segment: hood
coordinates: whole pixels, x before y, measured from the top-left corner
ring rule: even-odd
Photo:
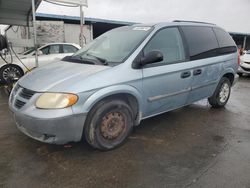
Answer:
[[[80,82],[83,83],[86,78],[90,76],[106,69],[109,69],[110,67],[98,65],[93,65],[74,63],[62,61],[58,61],[60,62],[53,63],[49,65],[44,66],[40,68],[37,68],[26,75],[22,78],[18,82],[21,86],[34,91],[41,92],[49,91],[50,92],[76,92],[71,89],[73,85],[75,85]]]
[[[14,56],[13,54],[12,59],[10,55],[6,55],[8,56],[4,56],[5,62],[1,57],[0,60],[0,66],[2,66],[6,64],[5,60],[6,61],[9,63],[11,63],[11,59],[14,61],[17,60],[16,56]]]
[[[15,55],[12,56],[12,57],[9,55],[5,56],[7,57],[4,56],[5,60],[9,63],[11,63],[16,61],[19,62],[19,61]],[[1,57],[0,60],[0,67],[6,64],[6,63]],[[21,59],[25,59],[27,57],[23,55],[19,55],[17,56]],[[12,62],[11,61],[12,58]]]

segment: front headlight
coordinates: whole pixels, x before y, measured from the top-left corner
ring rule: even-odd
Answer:
[[[36,106],[37,108],[46,109],[60,109],[72,106],[73,105],[77,102],[78,98],[78,96],[74,94],[60,93],[44,93],[38,98],[36,102]]]

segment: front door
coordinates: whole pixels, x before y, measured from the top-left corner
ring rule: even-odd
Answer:
[[[146,65],[143,69],[143,93],[145,105],[146,109],[144,113],[144,117],[150,116],[170,110],[183,106],[187,103],[187,98],[191,88],[190,89],[192,78],[192,68],[188,63],[185,52],[181,35],[177,27],[172,27],[168,28],[165,28],[157,32],[152,38],[146,46],[143,51],[144,55],[145,54],[153,50],[158,50],[162,52],[164,57],[163,61],[157,63]]]

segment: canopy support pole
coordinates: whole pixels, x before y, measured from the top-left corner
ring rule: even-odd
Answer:
[[[247,36],[244,36],[243,45],[243,50],[245,50],[246,46],[246,44]]]
[[[83,29],[84,19],[83,6],[82,5],[78,6],[80,7],[80,45],[82,48],[84,44],[83,43],[84,36],[83,33]]]
[[[38,60],[38,56],[37,41],[37,37],[36,22],[36,11],[35,4],[35,0],[32,0],[32,8],[33,24],[33,29],[34,39],[35,55],[35,59],[36,67],[39,67]]]

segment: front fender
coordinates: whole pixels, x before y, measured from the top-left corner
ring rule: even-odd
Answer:
[[[139,118],[140,120],[142,115],[143,109],[143,101],[141,93],[134,87],[129,85],[116,85],[112,86],[106,87],[97,91],[90,96],[85,102],[83,106],[83,111],[85,112],[89,112],[96,103],[109,96],[116,94],[129,94],[133,96],[137,99],[138,105],[139,114]]]

